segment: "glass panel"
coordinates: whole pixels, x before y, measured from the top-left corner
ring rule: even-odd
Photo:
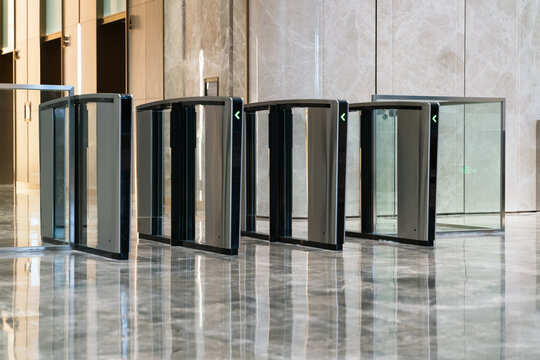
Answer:
[[[438,164],[437,206],[437,231],[476,230],[501,228],[501,130],[502,107],[500,102],[487,103],[447,104],[441,103]]]
[[[46,0],[45,10],[45,14],[46,18],[45,21],[45,35],[49,35],[58,32],[62,30],[62,0]]]
[[[308,108],[292,108],[292,115],[293,141],[292,160],[292,230],[291,235],[295,238],[307,238],[308,228],[308,193],[307,142]]]
[[[195,162],[195,242],[200,243],[204,241],[205,237],[205,150],[206,130],[205,107],[198,105],[196,107],[196,127]]]
[[[437,179],[437,210],[438,214],[455,214],[464,212],[464,145],[464,105],[455,105],[453,106],[441,106],[439,114],[438,156]]]
[[[397,110],[388,109],[374,110],[375,122],[375,170],[376,174],[375,179],[376,217],[375,232],[381,234],[397,233],[397,164],[396,160],[397,140]]]
[[[500,195],[501,191],[501,170],[500,166],[501,152],[501,103],[486,103],[484,104],[465,104],[465,165],[464,169],[465,179],[465,212],[470,213],[497,213],[501,211]]]
[[[103,17],[105,17],[116,14],[122,12],[126,10],[126,0],[103,0]]]
[[[360,177],[361,161],[360,138],[360,118],[361,112],[357,111],[349,112],[347,134],[347,150],[346,189],[346,194],[345,199],[346,227],[347,231],[361,232],[361,181]]]
[[[268,124],[269,111],[258,111],[255,116],[256,148],[255,168],[256,190],[256,215],[256,232],[269,234],[269,193],[270,185],[269,181],[270,177],[269,170],[269,155],[270,155],[268,139],[269,139]]]
[[[2,49],[4,53],[13,50],[14,46],[14,0],[3,0],[2,3]]]

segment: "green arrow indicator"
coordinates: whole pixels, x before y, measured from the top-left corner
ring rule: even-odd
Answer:
[[[433,122],[435,122],[436,124],[437,120],[437,115],[435,114],[432,118]]]
[[[236,119],[240,120],[240,116],[238,115],[240,115],[240,111],[237,111],[234,116],[236,117]]]
[[[346,121],[345,117],[346,113],[342,113],[340,119],[341,117],[341,119],[344,123]]]

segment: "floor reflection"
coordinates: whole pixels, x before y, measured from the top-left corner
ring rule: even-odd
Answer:
[[[40,222],[39,215],[40,213],[39,190],[27,189],[21,189],[15,192],[13,186],[5,185],[0,185],[0,248],[26,247],[47,246],[47,244],[42,243],[40,233]]]
[[[540,355],[537,339],[540,334],[540,245],[536,230],[540,216],[509,216],[506,238],[495,236],[439,239],[434,249],[350,239],[342,253],[244,239],[238,257],[230,257],[186,249],[170,247],[145,241],[135,242],[129,262],[117,262],[76,252],[56,251],[10,258],[4,255],[0,258],[0,358],[145,358],[359,358],[392,357],[415,358],[473,358],[534,357]]]

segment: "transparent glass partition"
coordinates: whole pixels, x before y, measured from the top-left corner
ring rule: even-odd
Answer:
[[[103,17],[105,17],[119,13],[126,11],[126,0],[102,0],[103,2]]]
[[[502,171],[502,120],[503,116],[501,102],[469,103],[441,102],[438,168],[437,197],[437,231],[484,230],[494,230],[502,228],[502,179],[504,175]]]
[[[56,33],[62,30],[62,0],[45,0],[45,26],[43,35],[48,35]]]
[[[386,234],[397,233],[397,123],[398,113],[396,109],[380,109],[374,111],[375,133],[375,182],[376,212],[376,219],[375,228],[377,233]]]
[[[14,46],[14,32],[15,0],[2,0],[2,17],[1,15],[2,27],[1,31],[2,39],[2,44],[1,46],[2,50],[2,54],[6,54],[8,52],[13,50]]]

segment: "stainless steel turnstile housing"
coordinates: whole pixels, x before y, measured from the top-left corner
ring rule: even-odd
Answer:
[[[40,165],[41,233],[42,237],[52,239],[68,239],[72,248],[116,259],[127,259],[129,254],[131,193],[132,95],[106,94],[91,95],[71,96],[49,101],[40,105]]]
[[[340,100],[284,100],[256,103],[246,105],[245,154],[243,224],[243,235],[278,242],[283,242],[334,250],[341,250],[344,242],[344,205],[348,102]],[[258,189],[257,182],[263,180],[257,172],[257,162],[262,153],[257,153],[257,140],[268,135],[269,165],[269,220],[268,234],[257,228],[262,218],[257,212],[257,198],[263,195]],[[307,205],[306,219],[293,215],[293,197],[298,201],[303,195],[293,195],[293,174],[299,165],[293,163],[293,153],[305,150],[304,170],[305,184],[301,186],[306,199],[301,201]],[[268,118],[266,127],[268,134],[257,134],[257,121],[267,121],[256,119],[259,112],[268,113]],[[293,150],[293,136],[302,138],[305,149]],[[303,124],[294,123],[293,111],[303,110]],[[292,226],[307,227],[295,234]],[[300,132],[293,135],[293,129],[296,125]]]
[[[196,97],[165,100],[137,106],[137,164],[138,230],[140,238],[163,242],[175,246],[183,246],[231,255],[238,254],[240,235],[240,221],[243,99],[231,97]],[[170,217],[170,234],[165,233],[165,225]],[[165,179],[170,175],[170,190],[165,186]],[[164,213],[165,205],[170,202],[170,214]],[[170,151],[170,160],[165,158],[165,151]],[[170,144],[164,142],[168,136]]]

